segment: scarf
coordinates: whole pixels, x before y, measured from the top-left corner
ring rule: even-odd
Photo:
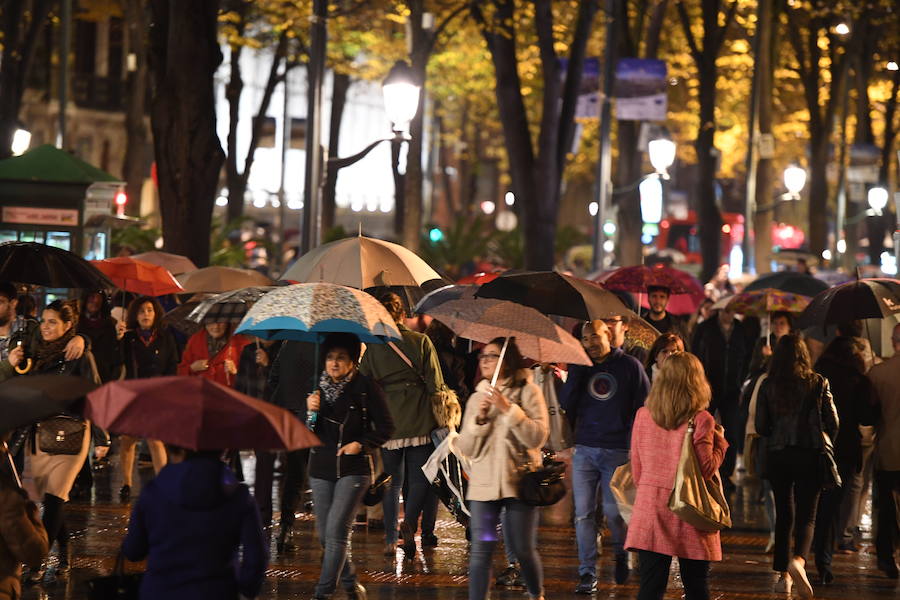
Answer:
[[[144,344],[146,346],[148,346],[154,341],[156,332],[155,329],[138,329],[137,333],[139,338]]]
[[[319,388],[323,391],[324,401],[330,405],[334,405],[337,399],[339,398],[347,384],[351,381],[356,373],[355,367],[344,377],[334,381],[327,373],[323,371],[319,380]]]
[[[75,328],[72,327],[58,339],[50,342],[41,340],[38,346],[34,360],[33,372],[39,372],[54,363],[64,361],[64,356],[65,348],[68,343],[75,335]]]
[[[208,358],[211,359],[215,357],[227,344],[229,340],[228,335],[223,335],[218,338],[214,338],[207,333],[206,335],[208,354]]]

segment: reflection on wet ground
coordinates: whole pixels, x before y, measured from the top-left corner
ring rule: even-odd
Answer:
[[[467,545],[463,529],[442,510],[436,530],[440,546],[418,551],[414,560],[405,560],[401,550],[393,557],[383,557],[383,531],[361,525],[353,529],[353,555],[363,583],[374,600],[462,599],[467,597]],[[26,589],[24,599],[79,600],[87,598],[85,580],[111,572],[128,521],[129,505],[117,501],[120,480],[115,456],[111,472],[105,471],[97,475],[91,499],[70,502],[68,511],[71,534],[71,572],[55,584]],[[763,553],[768,538],[762,507],[756,500],[756,487],[749,484],[739,486],[733,500],[735,528],[723,534],[725,561],[713,565],[711,576],[712,598],[727,599],[786,597],[773,592],[774,575],[771,570],[771,556]],[[311,514],[299,514],[292,541],[298,550],[278,556],[272,543],[272,559],[261,598],[310,598],[317,578],[320,555]],[[567,499],[544,515],[539,537],[547,598],[576,597],[573,590],[577,581],[577,555],[574,532],[567,516]],[[877,569],[869,531],[864,530],[863,551],[854,555],[835,555],[835,582],[828,586],[815,586],[816,598],[867,600],[871,598],[898,598],[898,582],[886,579]],[[607,547],[601,557],[597,598],[636,599],[637,579],[635,573],[627,585],[612,584],[612,567]],[[525,598],[523,589],[494,588],[492,599]],[[683,597],[675,566],[666,599]],[[499,548],[495,558],[495,574],[506,566]],[[245,457],[244,473],[252,473],[252,457]],[[140,474],[144,480],[152,475],[152,469],[143,468]],[[142,565],[128,564],[128,570],[140,571]],[[136,499],[140,489],[137,481],[132,497]],[[811,576],[815,573],[810,556]]]

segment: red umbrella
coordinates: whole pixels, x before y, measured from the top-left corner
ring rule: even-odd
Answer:
[[[472,284],[480,285],[492,281],[502,274],[499,272],[480,272],[462,278],[457,281],[457,284],[463,285]]]
[[[88,394],[84,416],[103,428],[116,433],[158,440],[192,450],[245,449],[276,450],[292,450],[322,445],[317,437],[290,412],[264,401],[256,399],[202,377],[170,376],[153,378],[113,381]]]
[[[117,257],[109,259],[90,261],[95,267],[109,277],[118,288],[135,294],[151,296],[160,296],[185,291],[168,270],[160,266],[129,257]]]
[[[705,297],[703,285],[695,278],[688,273],[682,270],[662,265],[657,265],[650,267],[643,265],[624,267],[599,275],[595,280],[608,289],[625,291],[642,294],[641,307],[649,308],[646,296],[648,286],[659,286],[669,288],[671,295],[667,310],[674,314],[689,314],[695,312]]]

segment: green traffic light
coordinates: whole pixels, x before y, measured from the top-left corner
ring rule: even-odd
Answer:
[[[435,227],[429,230],[429,238],[433,244],[441,241],[444,236],[443,231],[439,228]]]

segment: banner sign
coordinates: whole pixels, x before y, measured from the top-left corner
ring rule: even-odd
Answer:
[[[575,118],[579,119],[594,118],[599,118],[600,63],[598,57],[586,57],[584,62],[576,105]],[[564,88],[568,65],[568,59],[560,58],[559,63],[561,84]]]
[[[637,120],[664,121],[667,116],[667,68],[663,60],[649,59],[623,58],[617,62],[616,67],[614,90],[615,101],[615,117],[619,120]]]
[[[25,224],[74,227],[78,225],[78,210],[70,209],[37,208],[31,207],[13,207],[3,207],[2,212],[2,221],[6,223]]]

